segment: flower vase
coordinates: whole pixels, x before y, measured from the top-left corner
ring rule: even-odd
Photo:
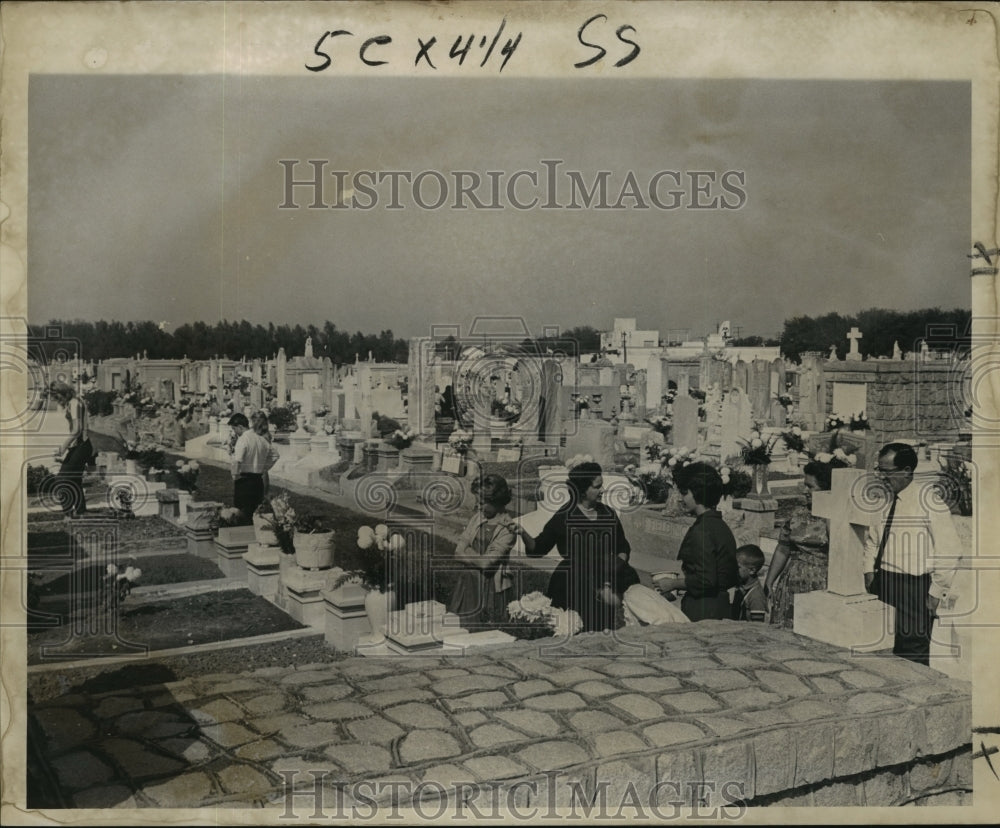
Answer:
[[[334,552],[332,540],[334,531],[302,534],[296,533],[294,540],[295,556],[296,564],[304,569],[310,570],[327,569],[333,565]]]
[[[269,525],[273,515],[269,516],[265,516],[255,513],[252,518],[257,543],[266,546],[278,546],[278,541],[276,535]]]
[[[369,590],[366,594],[364,604],[373,636],[377,641],[385,638],[389,614],[395,606],[395,592],[391,590],[379,590]]]
[[[761,497],[767,497],[770,493],[768,488],[767,471],[767,464],[758,464],[753,467],[753,482],[755,494]]]

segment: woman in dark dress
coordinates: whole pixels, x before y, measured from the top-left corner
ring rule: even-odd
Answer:
[[[545,555],[555,547],[563,559],[552,573],[546,593],[556,607],[575,611],[581,616],[584,632],[617,628],[618,611],[625,589],[639,582],[638,574],[628,563],[631,549],[620,520],[615,512],[600,501],[603,480],[601,466],[594,462],[584,462],[570,469],[567,482],[571,499],[551,517],[538,537],[533,538],[519,527],[519,533],[529,556],[538,557]]]
[[[674,470],[674,480],[685,506],[697,518],[682,541],[677,557],[682,565],[682,576],[657,580],[656,587],[663,592],[677,589],[686,590],[680,608],[691,621],[710,619],[726,619],[730,617],[729,589],[738,585],[739,580],[735,538],[716,507],[722,495],[723,482],[719,474],[710,464],[692,463]]]

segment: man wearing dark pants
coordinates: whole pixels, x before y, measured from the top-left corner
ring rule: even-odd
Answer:
[[[270,469],[278,459],[278,453],[265,438],[249,429],[249,421],[245,415],[237,413],[230,418],[229,425],[238,436],[234,447],[231,470],[234,483],[234,506],[240,510],[247,524],[251,521],[253,513],[264,498],[264,473]]]
[[[880,572],[876,593],[879,599],[895,608],[895,634],[893,654],[928,666],[932,624],[939,601],[950,585],[958,562],[959,540],[948,507],[935,492],[922,485],[912,485],[918,458],[913,448],[905,443],[889,443],[880,450],[876,471],[891,492],[891,499],[882,518],[868,529],[865,546],[865,583],[870,589],[876,572]]]

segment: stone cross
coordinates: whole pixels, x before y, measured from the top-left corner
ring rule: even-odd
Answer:
[[[830,492],[814,492],[813,497],[812,515],[829,520],[828,591],[843,596],[865,594],[864,575],[864,543],[868,527],[879,520],[883,510],[859,505],[866,475],[862,469],[833,469],[832,476],[832,486]]]
[[[850,350],[846,357],[847,361],[861,361],[861,355],[858,349],[858,341],[864,336],[854,325],[846,337],[850,342]]]

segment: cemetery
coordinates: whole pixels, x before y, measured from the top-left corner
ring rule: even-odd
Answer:
[[[49,780],[46,807],[261,807],[313,809],[321,790],[332,810],[362,782],[387,783],[382,804],[439,801],[445,807],[572,807],[607,800],[612,816],[634,788],[646,808],[781,805],[932,805],[971,802],[971,654],[967,645],[923,666],[892,656],[891,611],[864,588],[862,540],[875,511],[857,500],[885,442],[908,442],[918,453],[917,483],[944,492],[969,561],[975,530],[968,492],[971,423],[961,402],[962,365],[927,354],[861,359],[854,328],[845,361],[810,351],[795,363],[765,351],[734,353],[713,336],[699,344],[639,350],[643,364],[529,351],[499,340],[445,353],[431,336],[412,339],[408,364],[363,361],[335,366],[304,343],[301,355],[245,360],[108,359],[87,370],[111,411],[92,415],[90,428],[103,447],[85,484],[89,517],[63,523],[43,495],[28,500],[30,570],[45,583],[29,657],[31,739]],[[619,629],[573,635],[557,611],[484,629],[469,627],[446,608],[458,568],[451,555],[477,508],[472,482],[500,473],[513,490],[509,512],[528,535],[537,536],[568,497],[567,474],[582,459],[601,464],[604,502],[620,518],[642,586],[681,569],[676,552],[695,519],[683,505],[672,471],[694,461],[715,467],[724,483],[720,512],[739,545],[755,544],[770,561],[792,509],[803,504],[806,462],[841,457],[829,491],[815,493],[810,513],[829,522],[829,567],[826,588],[795,596],[794,628],[721,620],[650,625],[625,616]],[[222,672],[104,690],[54,694],[42,679],[58,670],[95,670],[94,655],[110,670],[144,659],[283,639],[315,639],[322,654],[310,662]],[[248,522],[230,509],[231,414],[270,411],[271,439],[280,457],[270,471],[270,498]],[[531,558],[519,538],[509,558],[515,599],[543,591],[560,553]],[[181,642],[156,639],[140,621],[167,606],[192,618]],[[195,623],[209,605],[243,623],[217,627]],[[304,528],[307,509],[325,521]],[[963,642],[960,619],[949,628]]]

